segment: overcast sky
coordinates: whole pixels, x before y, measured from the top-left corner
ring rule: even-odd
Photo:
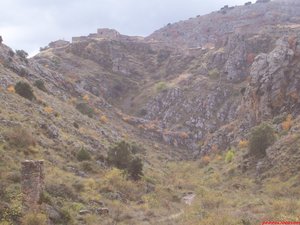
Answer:
[[[1,0],[0,9],[0,34],[3,37],[4,43],[15,49],[23,49],[32,54],[38,52],[39,48],[45,46],[50,42],[59,39],[70,40],[72,36],[80,36],[95,32],[97,28],[112,28],[118,30],[121,34],[146,36],[170,22],[175,22],[211,12],[227,4],[231,6],[244,4],[247,0]]]

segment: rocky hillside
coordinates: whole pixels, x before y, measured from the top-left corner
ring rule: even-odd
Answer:
[[[293,0],[266,1],[234,7],[225,6],[217,12],[168,25],[147,37],[129,37],[109,29],[100,29],[88,36],[74,37],[71,42],[58,40],[41,49],[40,53],[29,59],[24,51],[13,51],[6,45],[0,43],[0,173],[0,201],[0,224],[20,224],[20,163],[24,159],[44,159],[47,175],[44,202],[51,224],[98,224],[99,218],[103,220],[103,224],[175,224],[195,224],[201,216],[204,224],[256,224],[262,219],[272,218],[281,209],[285,218],[296,219],[298,202],[293,202],[291,211],[285,206],[290,204],[289,199],[298,194],[299,183],[295,174],[299,170],[300,154],[299,150],[300,108],[300,2]],[[136,183],[109,164],[108,153],[112,146],[122,140],[126,141],[144,165],[144,178]],[[270,143],[259,154],[252,149],[255,130],[262,131],[259,136],[270,135]],[[34,96],[24,96],[17,87],[20,82],[28,84]],[[240,202],[248,195],[265,201]],[[225,214],[215,223],[210,220],[218,215],[219,206]],[[199,181],[190,174],[191,170],[204,180]],[[285,185],[292,191],[288,194],[284,192]],[[272,189],[270,184],[278,185],[281,189]],[[273,201],[270,194],[275,194],[279,199]],[[196,206],[185,207],[192,204],[195,197]],[[226,215],[228,206],[232,211]],[[104,218],[100,212],[108,213]]]
[[[207,15],[201,16],[200,15],[195,18],[190,18],[189,20],[167,25],[159,30],[156,31],[146,39],[150,40],[173,43],[183,47],[194,48],[200,48],[208,46],[216,46],[218,47],[224,45],[227,41],[228,36],[234,34],[240,34],[245,36],[258,34],[266,32],[271,33],[278,25],[283,26],[298,26],[300,18],[299,7],[299,2],[294,0],[277,0],[273,1],[258,1],[255,3],[248,2],[243,6],[225,6],[218,11],[212,13]]]
[[[72,43],[51,47],[33,58],[36,62],[62,74],[74,89],[83,90],[95,96],[100,96],[127,115],[125,121],[137,127],[155,138],[171,145],[189,149],[192,155],[197,155],[208,151],[213,145],[221,149],[225,149],[263,119],[269,119],[281,113],[292,113],[297,116],[297,99],[288,96],[296,96],[297,84],[297,63],[299,52],[298,40],[299,34],[299,3],[292,1],[274,1],[235,7],[225,7],[220,11],[171,25],[155,32],[147,38],[130,38],[112,30],[98,30],[98,34],[91,34],[87,37],[75,38]],[[261,77],[275,77],[267,81]],[[261,85],[262,80],[270,83]],[[285,71],[292,67],[292,71]]]

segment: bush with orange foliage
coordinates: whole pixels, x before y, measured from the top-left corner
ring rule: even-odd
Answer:
[[[189,137],[188,133],[184,132],[179,132],[178,136],[183,139],[188,139]]]
[[[202,167],[203,165],[203,167],[208,165],[211,161],[211,157],[207,155],[206,155],[202,157],[200,161],[200,167]]]
[[[285,120],[286,121],[282,122],[281,127],[282,125],[283,130],[288,131],[289,131],[292,126],[293,122],[292,120],[292,116],[290,113]]]
[[[8,86],[7,91],[11,93],[15,93],[15,89],[13,85],[9,85],[11,86]]]
[[[90,98],[87,94],[83,96],[83,100],[88,101],[89,101]]]
[[[103,123],[107,123],[108,121],[108,120],[107,116],[103,115],[100,117],[100,121]]]
[[[130,122],[131,118],[130,116],[122,116],[122,120],[126,122]]]
[[[247,140],[240,140],[238,144],[238,148],[241,148],[239,149],[243,148],[247,148],[249,144],[249,141]]]
[[[49,114],[53,113],[53,111],[54,111],[52,107],[48,106],[47,105],[44,109],[44,113],[45,112]]]

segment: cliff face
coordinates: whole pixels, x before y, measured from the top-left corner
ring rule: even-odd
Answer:
[[[268,54],[259,54],[255,59],[251,67],[250,74],[250,80],[249,85],[245,92],[243,102],[241,107],[253,109],[249,116],[254,119],[252,120],[258,121],[271,118],[281,113],[286,112],[294,113],[295,115],[299,114],[299,55],[299,36],[290,36],[278,40],[274,49]]]
[[[126,122],[133,124],[139,129],[159,141],[189,149],[196,155],[209,152],[212,147],[223,149],[244,136],[250,128],[262,121],[284,113],[298,115],[298,75],[300,4],[294,1],[274,1],[266,3],[259,3],[231,8],[224,8],[218,12],[170,25],[155,32],[147,38],[131,38],[110,30],[102,30],[67,45],[47,49],[34,57],[34,62],[41,66],[47,67],[59,74],[63,74],[63,79],[72,95],[80,95],[85,92],[103,99],[123,112]]]

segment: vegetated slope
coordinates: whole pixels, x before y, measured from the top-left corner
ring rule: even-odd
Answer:
[[[95,34],[75,39],[72,43],[59,41],[52,43],[32,59],[28,59],[20,52],[16,54],[4,45],[0,45],[1,101],[0,127],[1,173],[1,222],[18,222],[20,217],[20,178],[18,173],[20,161],[27,158],[42,158],[46,160],[46,190],[43,202],[53,224],[98,224],[100,219],[103,224],[121,223],[126,224],[256,224],[263,220],[299,220],[299,202],[290,200],[299,193],[299,140],[299,80],[300,34],[298,13],[299,3],[290,0],[286,3],[270,2],[228,9],[169,26],[146,38],[133,38],[121,35],[111,30],[100,30]],[[107,163],[106,156],[108,149],[119,140],[125,140],[138,148],[137,155],[143,159],[145,177],[137,182],[126,179],[120,170],[114,169]],[[269,125],[258,126],[256,130],[271,136],[272,141],[260,152],[252,148],[257,145],[254,133],[251,129],[265,120]],[[36,97],[31,101],[17,94],[14,85],[20,81],[29,83]],[[197,196],[191,206],[185,206],[183,198],[192,194]],[[109,215],[102,215],[97,212],[104,207],[109,207]],[[187,161],[177,162],[189,158],[198,159],[193,162]]]
[[[143,208],[137,209],[138,202],[154,191],[152,183],[146,179],[138,182],[127,180],[122,171],[109,166],[106,158],[108,150],[121,140],[125,140],[135,149],[134,156],[142,159],[144,166],[144,175],[148,169],[152,174],[160,170],[158,165],[163,161],[175,160],[185,156],[177,153],[181,151],[170,151],[169,147],[142,137],[136,129],[122,120],[123,114],[108,103],[102,97],[98,97],[78,87],[72,83],[62,74],[50,69],[41,66],[31,59],[27,59],[24,55],[14,52],[2,43],[0,49],[1,96],[0,101],[1,106],[0,115],[0,169],[1,173],[0,198],[0,224],[20,224],[22,214],[22,196],[20,190],[20,171],[21,161],[28,159],[45,159],[46,189],[43,198],[43,210],[50,218],[52,224],[77,224],[86,223],[81,221],[96,221],[103,220],[103,224],[110,224],[118,220],[128,220],[130,224],[138,223],[146,217],[147,212]],[[124,219],[128,214],[118,211],[126,205],[128,213],[137,213],[140,218],[130,218]],[[110,209],[110,214],[103,219],[101,213],[97,213],[102,207]],[[90,212],[84,218],[78,213],[82,210]],[[17,88],[19,83],[28,85],[20,85],[24,88],[20,93]],[[29,214],[24,216],[29,220],[36,214]],[[29,93],[31,88],[34,97],[28,99]],[[168,213],[168,209],[164,213]]]

